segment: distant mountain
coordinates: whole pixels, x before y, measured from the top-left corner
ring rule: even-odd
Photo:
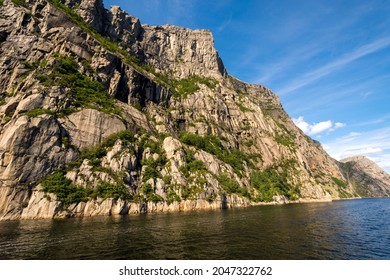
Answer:
[[[353,156],[340,161],[340,166],[344,176],[348,181],[352,185],[353,185],[359,195],[363,197],[390,197],[390,175],[383,170],[375,163],[366,157],[362,156]]]

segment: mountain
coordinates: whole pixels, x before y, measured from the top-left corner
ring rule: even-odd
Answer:
[[[0,2],[0,119],[0,219],[25,219],[177,211],[236,207],[268,203],[281,203],[331,200],[358,196],[354,186],[347,183],[336,161],[325,152],[319,143],[306,136],[291,120],[284,110],[278,97],[264,86],[245,83],[229,75],[214,46],[212,34],[206,30],[193,30],[172,26],[154,26],[142,25],[139,20],[115,6],[109,10],[105,9],[101,0],[41,0],[35,1],[5,0]]]
[[[360,196],[365,197],[390,197],[390,175],[384,171],[375,163],[366,157],[362,156],[353,156],[340,161],[340,166],[344,176],[348,181],[357,191]]]

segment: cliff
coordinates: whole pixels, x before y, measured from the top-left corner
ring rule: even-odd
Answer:
[[[384,171],[375,163],[366,157],[362,156],[353,156],[340,161],[340,166],[345,178],[346,178],[350,185],[352,185],[357,191],[360,196],[365,197],[390,197],[390,175]]]
[[[329,157],[318,142],[313,141],[297,128],[283,109],[277,96],[264,86],[248,84],[229,76],[214,46],[212,34],[204,30],[192,30],[171,26],[146,26],[117,7],[106,10],[100,0],[59,0],[18,1],[4,0],[0,12],[0,91],[1,95],[0,128],[0,219],[21,219],[121,214],[236,207],[264,203],[281,203],[329,200],[357,196],[355,189],[347,184],[335,160]]]

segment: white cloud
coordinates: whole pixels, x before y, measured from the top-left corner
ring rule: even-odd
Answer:
[[[344,123],[336,122],[335,125],[336,130],[338,128],[346,127],[345,126],[347,125]]]
[[[317,135],[326,131],[332,131],[339,128],[344,127],[346,124],[339,122],[334,123],[330,120],[325,121],[317,123],[310,124],[306,122],[302,116],[297,117],[299,118],[293,118],[293,122],[306,134],[312,136]]]

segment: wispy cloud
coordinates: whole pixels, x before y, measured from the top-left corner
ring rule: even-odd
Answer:
[[[313,71],[307,72],[297,79],[288,84],[279,90],[280,94],[286,94],[296,90],[305,86],[349,64],[363,57],[381,50],[390,46],[390,37],[382,38],[368,44],[362,46],[335,60],[330,62],[324,66],[320,67]]]
[[[390,74],[380,75],[371,78],[367,76],[364,81],[360,80],[357,78],[346,81],[342,80],[331,84],[319,84],[318,86],[310,87],[309,90],[302,90],[298,92],[308,98],[309,102],[305,103],[305,106],[296,106],[297,102],[297,98],[294,94],[294,97],[287,95],[282,96],[284,103],[287,108],[291,107],[289,113],[293,115],[305,115],[309,112],[312,112],[320,108],[323,110],[326,108],[330,110],[334,109],[337,105],[338,108],[345,108],[351,105],[356,106],[357,103],[365,102],[369,99],[375,96],[378,91],[376,87],[384,82],[390,81]],[[372,92],[372,94],[364,96],[365,92]],[[390,119],[390,113],[388,117]]]
[[[306,134],[310,136],[314,136],[324,132],[330,131],[334,131],[334,130],[345,126],[346,124],[339,122],[334,123],[330,120],[324,121],[317,123],[310,124],[306,122],[302,116],[301,116],[297,118],[293,118],[293,122]]]
[[[386,114],[377,118],[365,121],[366,122],[360,122],[354,125],[355,126],[367,126],[379,124],[386,122],[390,120],[390,114]]]
[[[259,65],[259,70],[260,74],[256,74],[255,83],[265,84],[271,80],[277,79],[284,75],[286,71],[287,71],[298,64],[308,60],[323,51],[323,47],[318,44],[307,44],[304,46],[299,46],[299,48],[292,50],[286,55],[282,57],[278,60],[270,63],[264,64]]]
[[[230,15],[230,17],[222,22],[217,28],[218,33],[219,32],[222,32],[224,30],[231,24],[232,20],[232,15]]]

